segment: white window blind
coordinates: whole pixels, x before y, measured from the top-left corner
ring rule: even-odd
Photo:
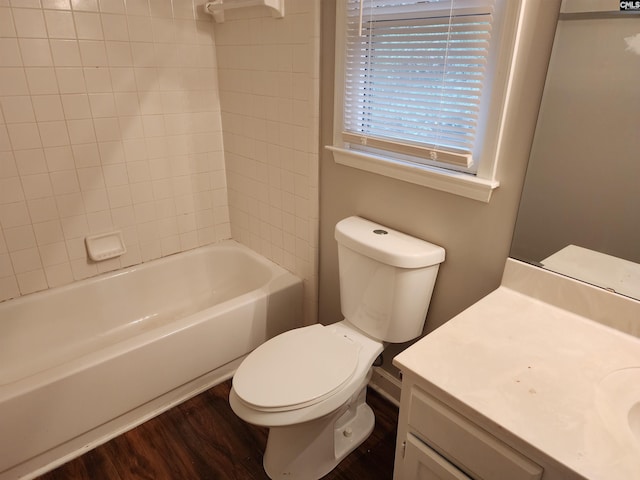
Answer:
[[[491,34],[494,0],[347,0],[346,44],[344,97],[343,140],[353,148],[379,149],[398,153],[420,163],[444,163],[468,170],[472,168]]]

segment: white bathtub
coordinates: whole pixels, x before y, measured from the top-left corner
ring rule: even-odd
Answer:
[[[180,402],[230,377],[244,355],[272,336],[300,325],[302,305],[302,280],[231,240],[198,249],[63,287],[0,303],[0,480],[34,477],[135,426]]]

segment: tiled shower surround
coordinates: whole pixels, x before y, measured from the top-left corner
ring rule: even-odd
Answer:
[[[306,322],[315,322],[317,236],[318,2],[309,0],[286,0],[286,18],[274,20],[263,6],[228,13],[226,23],[216,25],[203,10],[204,1],[183,0],[0,0],[0,301],[45,289],[232,237],[303,277],[307,286]],[[84,245],[85,236],[114,230],[122,231],[128,253],[116,259],[95,263],[88,261]]]
[[[214,25],[220,93],[232,236],[236,239],[303,278],[305,283],[305,322],[316,322],[316,302],[317,240],[319,219],[318,206],[319,86],[319,0],[285,0],[285,18],[275,19],[264,15],[264,8],[241,9],[225,13],[225,22]]]

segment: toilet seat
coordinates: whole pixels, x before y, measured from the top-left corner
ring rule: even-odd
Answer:
[[[313,405],[326,399],[342,388],[352,377],[357,367],[361,345],[345,335],[332,329],[319,324],[289,331],[275,337],[254,350],[242,363],[233,377],[233,388],[241,401],[256,410],[267,412],[279,412],[299,409]]]

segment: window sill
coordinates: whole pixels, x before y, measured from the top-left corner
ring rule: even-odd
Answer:
[[[492,193],[499,185],[498,181],[479,178],[472,175],[426,166],[409,164],[388,158],[333,146],[326,146],[326,148],[333,153],[334,161],[339,164],[419,185],[461,196],[483,202],[488,203]]]

